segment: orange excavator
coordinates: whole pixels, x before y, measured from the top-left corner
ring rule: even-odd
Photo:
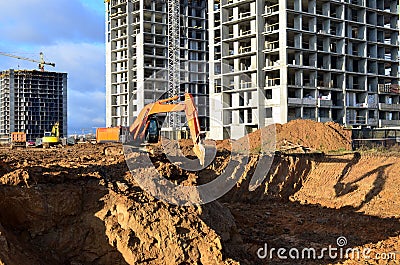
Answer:
[[[201,165],[204,165],[205,153],[205,147],[201,144],[200,133],[200,128],[197,110],[192,95],[188,93],[185,93],[183,102],[172,103],[180,98],[176,96],[170,98],[159,100],[153,103],[146,105],[141,111],[134,122],[130,127],[130,131],[134,141],[139,141],[143,142],[147,139],[148,143],[158,143],[160,136],[160,129],[158,121],[155,115],[161,113],[168,113],[185,111],[192,140],[194,145],[193,150],[195,154],[199,159]]]

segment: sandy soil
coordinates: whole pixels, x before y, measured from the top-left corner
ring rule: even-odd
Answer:
[[[185,207],[172,206],[150,196],[136,184],[126,165],[121,145],[83,145],[52,150],[34,149],[18,150],[0,149],[0,258],[0,264],[399,264],[400,258],[400,207],[399,203],[400,187],[400,156],[377,153],[348,153],[338,154],[278,152],[273,159],[271,169],[264,172],[265,178],[254,191],[249,191],[250,180],[263,157],[257,154],[251,156],[236,186],[218,201],[206,205]],[[294,130],[304,124],[299,121],[278,127],[278,139],[324,151],[349,149],[349,136],[346,131],[334,124],[319,124],[308,132],[309,137],[315,131],[316,140],[295,140],[304,138],[303,132]],[[387,254],[393,253],[389,260],[361,259],[339,257],[334,259],[326,255],[320,259],[281,259],[275,254],[262,260],[256,253],[267,244],[271,248],[314,248],[319,251],[330,246],[337,247],[338,237],[345,237],[347,242],[343,248],[371,249],[371,258],[377,253]],[[209,181],[223,172],[230,158],[229,141],[217,142],[218,151],[216,159],[205,170],[198,172],[186,172],[169,163],[164,155],[153,154],[153,163],[163,176],[188,185],[193,185]],[[190,142],[183,140],[180,144],[183,153],[192,156]],[[326,138],[332,139],[322,148],[319,142]],[[306,128],[313,128],[313,123],[308,121]],[[250,139],[257,144],[257,136]]]

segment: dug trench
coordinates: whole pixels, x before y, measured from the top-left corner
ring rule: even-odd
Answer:
[[[345,236],[348,242],[347,247],[363,248],[367,246],[376,252],[392,252],[400,249],[399,240],[400,227],[398,198],[400,194],[398,176],[400,158],[393,156],[360,154],[329,155],[317,154],[281,154],[274,156],[270,170],[264,169],[266,177],[255,190],[250,192],[248,188],[252,176],[262,158],[258,155],[251,156],[235,187],[219,200],[202,206],[179,207],[170,205],[152,197],[138,187],[128,169],[120,146],[111,146],[112,152],[104,152],[102,146],[69,147],[59,150],[0,150],[2,160],[0,185],[0,261],[4,264],[337,264],[359,264],[357,260],[348,259],[296,260],[295,262],[276,258],[260,259],[256,252],[267,243],[274,248],[312,247],[319,249],[335,244],[338,236]],[[161,157],[156,165],[162,174],[177,180],[200,184],[214,178],[223,172],[229,160],[227,151],[221,151],[211,165],[204,170],[197,173],[181,171]],[[378,264],[371,260],[365,264]]]

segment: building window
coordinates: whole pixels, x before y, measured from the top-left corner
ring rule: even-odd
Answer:
[[[265,90],[265,95],[266,99],[272,99],[272,89],[267,89],[269,90]]]
[[[252,119],[252,109],[248,109],[247,113],[248,111],[247,115],[248,113],[247,117],[247,121],[248,123],[252,123],[253,122]]]
[[[266,108],[265,111],[265,118],[272,118],[272,107],[268,107],[270,108]]]
[[[239,123],[244,123],[244,111],[245,110],[241,109],[239,111]]]
[[[239,106],[244,106],[244,93],[239,93]]]

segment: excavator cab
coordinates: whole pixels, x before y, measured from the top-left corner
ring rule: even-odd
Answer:
[[[149,120],[149,124],[147,130],[147,142],[150,143],[158,143],[160,135],[160,129],[159,124],[157,118],[153,117],[152,116]]]

